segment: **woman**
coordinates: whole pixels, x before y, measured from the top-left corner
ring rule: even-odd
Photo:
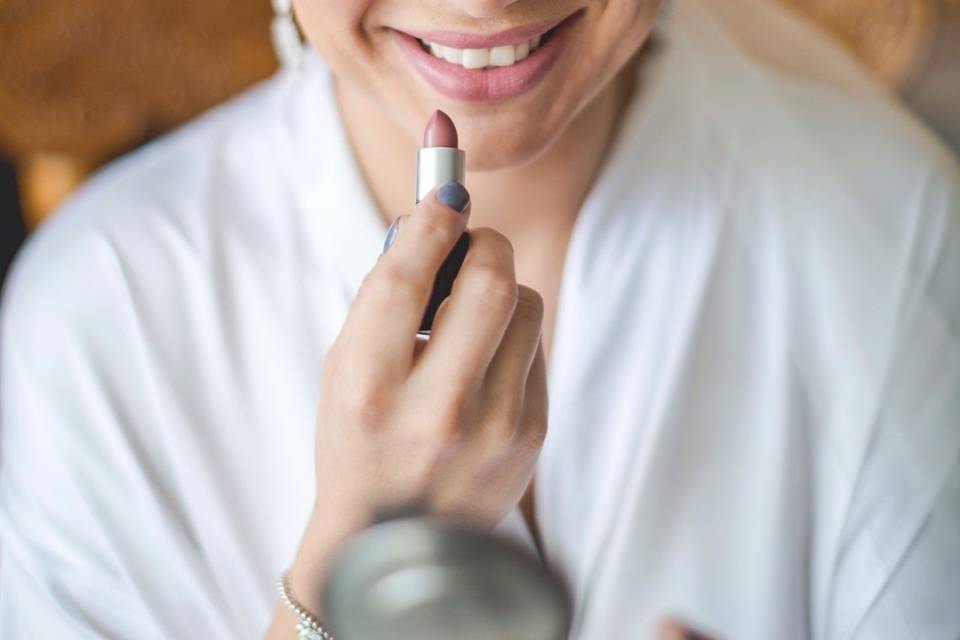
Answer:
[[[301,0],[295,9],[311,49],[301,65],[106,169],[35,236],[17,262],[3,305],[2,626],[4,637],[254,637],[293,638],[296,618],[277,601],[274,585],[283,572],[303,607],[319,615],[323,578],[340,542],[367,524],[378,509],[412,500],[525,539],[566,580],[575,601],[574,638],[647,638],[666,614],[729,638],[957,637],[960,582],[960,295],[953,279],[960,273],[957,166],[936,142],[833,47],[761,0],[678,0],[653,46],[646,46],[663,7],[658,0]],[[413,160],[425,120],[438,107],[454,117],[468,160],[467,187],[449,183],[412,207]],[[471,248],[425,348],[414,339],[437,269],[469,222]],[[485,47],[512,46],[513,63],[479,65]],[[388,223],[402,213],[395,241],[378,260]]]

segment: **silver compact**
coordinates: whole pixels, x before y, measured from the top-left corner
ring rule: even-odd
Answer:
[[[521,547],[490,532],[441,518],[416,517],[387,521],[363,531],[348,544],[335,563],[324,591],[326,622],[338,640],[558,640],[566,637],[570,619],[569,597],[558,579],[545,570],[540,560]]]

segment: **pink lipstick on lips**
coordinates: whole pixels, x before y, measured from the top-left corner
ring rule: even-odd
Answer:
[[[542,79],[560,56],[568,40],[571,27],[582,14],[577,12],[564,19],[520,27],[489,35],[477,35],[459,32],[435,31],[394,31],[400,48],[417,71],[440,93],[451,98],[469,101],[494,101],[508,99],[524,93]],[[489,64],[481,68],[470,68],[456,61],[459,55],[489,54],[485,50],[514,45],[524,48],[526,41],[540,42],[539,47],[523,58],[507,59],[503,67]],[[426,50],[427,47],[442,47],[444,52],[455,51],[451,60]]]

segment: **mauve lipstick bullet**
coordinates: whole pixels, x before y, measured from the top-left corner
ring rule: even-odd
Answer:
[[[444,111],[437,110],[431,117],[426,126],[423,137],[422,148],[449,148],[458,149],[458,134],[455,126],[451,118]]]
[[[420,202],[433,189],[451,182],[464,184],[465,172],[465,153],[458,148],[458,135],[455,125],[448,115],[438,109],[433,114],[425,127],[422,146],[417,155],[416,204]]]

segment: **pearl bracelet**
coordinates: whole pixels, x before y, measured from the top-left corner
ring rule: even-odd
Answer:
[[[299,640],[334,640],[334,636],[324,629],[320,622],[297,601],[289,585],[286,573],[279,578],[278,587],[281,599],[298,618],[296,629]]]

